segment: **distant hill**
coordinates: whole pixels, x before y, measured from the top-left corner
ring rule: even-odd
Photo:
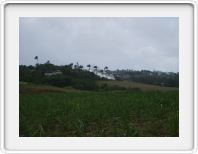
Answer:
[[[179,87],[179,73],[169,72],[153,71],[143,70],[139,71],[135,70],[115,70],[117,71],[112,71],[113,75],[114,74],[116,80],[125,80],[137,82],[143,83],[150,84],[158,85],[166,87]]]
[[[72,63],[68,65],[62,65],[60,66],[52,64],[48,61],[47,63],[41,64],[36,64],[36,66],[32,66],[20,65],[19,68],[19,78],[20,82],[28,82],[38,84],[50,85],[58,87],[63,87],[72,86],[73,88],[85,90],[94,90],[98,89],[97,81],[126,81],[124,82],[129,81],[126,83],[132,82],[156,85],[162,87],[179,87],[179,73],[167,72],[153,71],[143,70],[139,71],[135,70],[119,70],[113,71],[109,70],[107,66],[103,69],[101,69],[97,66],[87,65],[87,68],[83,66],[78,64],[74,65]]]

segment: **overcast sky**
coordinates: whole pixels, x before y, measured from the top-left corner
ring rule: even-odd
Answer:
[[[179,28],[179,19],[175,17],[160,17],[156,18],[144,17],[140,17],[136,18],[132,17],[121,18],[115,17],[93,17],[95,18],[87,17],[67,17],[63,18],[51,17],[46,18],[36,17],[31,18],[29,17],[22,17],[20,20],[20,64],[27,65],[35,65],[36,61],[34,59],[35,55],[39,57],[39,63],[45,63],[48,59],[52,64],[62,65],[79,62],[78,63],[85,66],[88,64],[96,65],[101,68],[108,66],[110,70],[121,69],[129,69],[142,70],[140,69],[152,70],[169,71],[178,72],[179,68],[179,36],[178,32]]]

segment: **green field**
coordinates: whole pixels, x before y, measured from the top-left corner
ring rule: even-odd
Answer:
[[[141,91],[129,90],[117,90],[105,91],[101,90],[97,91],[83,91],[70,88],[58,88],[50,86],[35,85],[26,83],[20,84],[20,127],[19,131],[20,137],[74,137],[72,136],[81,137],[144,137],[179,136],[179,94],[178,89],[164,90],[155,91],[151,88],[150,90]],[[138,88],[144,88],[142,85]]]

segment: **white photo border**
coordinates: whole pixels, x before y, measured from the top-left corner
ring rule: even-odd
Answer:
[[[176,1],[160,1],[162,0],[156,1],[57,1],[53,0],[55,1],[6,1],[2,2],[1,7],[1,42],[0,69],[1,81],[0,79],[1,91],[0,95],[1,103],[1,149],[3,153],[196,153],[197,151],[197,141],[198,135],[197,130],[198,132],[197,122],[198,118],[197,107],[197,84],[198,84],[197,80],[198,76],[197,73],[198,69],[197,64],[198,66],[197,57],[198,59],[197,48],[197,1],[190,0]],[[193,28],[194,34],[193,38],[194,54],[194,66],[193,70],[194,80],[193,94],[194,98],[193,97],[194,113],[193,121],[194,123],[194,133],[193,131],[194,136],[193,141],[194,145],[192,150],[188,151],[11,151],[6,149],[5,146],[5,131],[4,127],[5,121],[5,105],[4,107],[5,101],[5,91],[4,93],[5,87],[4,81],[5,77],[4,73],[5,71],[5,45],[4,47],[5,41],[4,42],[5,37],[4,28],[5,15],[4,17],[5,6],[8,4],[71,4],[71,3],[75,4],[79,4],[83,3],[88,4],[109,4],[107,3],[115,4],[113,3],[120,4],[128,4],[126,3],[135,4],[189,4],[193,6],[194,14],[193,20],[194,24],[194,30]]]

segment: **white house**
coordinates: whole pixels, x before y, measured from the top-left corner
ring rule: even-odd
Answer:
[[[108,79],[115,80],[115,78],[113,74],[109,74],[98,72],[94,72],[94,74],[96,74],[98,76]]]
[[[49,76],[58,75],[62,74],[62,72],[58,70],[57,71],[48,73],[45,73],[45,76]]]

